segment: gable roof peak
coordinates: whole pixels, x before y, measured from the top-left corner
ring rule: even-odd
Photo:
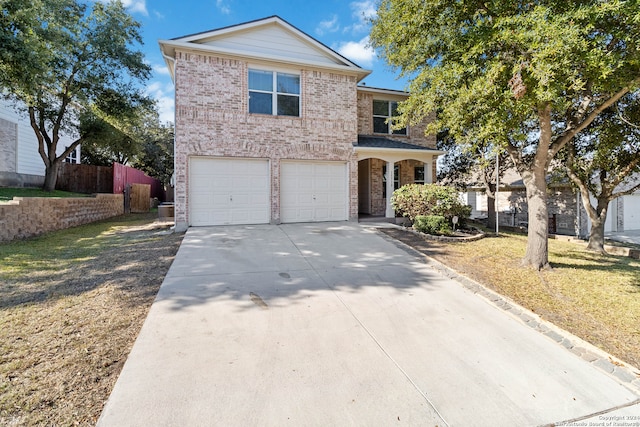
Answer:
[[[175,59],[175,49],[193,50],[233,56],[253,60],[275,62],[331,69],[357,75],[359,81],[371,73],[294,26],[279,16],[273,15],[268,17],[220,28],[171,39],[159,41],[162,52],[171,69],[169,62]]]

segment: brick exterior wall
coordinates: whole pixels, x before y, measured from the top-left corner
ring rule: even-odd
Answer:
[[[0,118],[0,172],[11,172],[15,173],[17,171],[16,160],[17,138],[17,123],[16,123]]]
[[[175,138],[175,172],[176,184],[175,217],[177,230],[185,230],[189,222],[188,189],[189,156],[240,157],[270,159],[271,175],[271,223],[280,223],[280,161],[286,159],[340,161],[347,162],[350,182],[349,197],[349,218],[357,219],[357,160],[352,145],[357,139],[356,77],[311,69],[296,69],[301,78],[301,117],[292,117],[248,114],[248,72],[249,64],[245,61],[177,50],[175,66],[176,119]]]
[[[124,214],[123,194],[97,194],[96,197],[78,198],[25,198],[17,197],[12,201],[5,204],[0,204],[0,241],[7,241],[35,236],[48,232],[72,227]]]
[[[417,125],[409,126],[407,135],[394,135],[396,134],[382,135],[373,133],[373,103],[374,99],[382,100],[399,101],[405,97],[399,96],[388,96],[384,94],[377,94],[369,92],[358,91],[357,96],[358,134],[365,135],[374,135],[383,136],[390,139],[430,148],[436,148],[436,135],[425,135],[425,129],[430,120],[425,120]]]
[[[380,159],[372,158],[370,161],[370,170],[371,176],[370,180],[371,186],[371,215],[380,216],[385,214],[386,206],[386,199],[383,197],[384,193],[383,169],[387,162]],[[414,171],[415,167],[424,165],[422,162],[414,160],[406,160],[397,162],[399,166],[400,181],[399,185],[402,186],[408,184],[414,183]]]
[[[425,135],[426,124],[430,121],[426,120],[420,124],[408,127],[408,135],[382,135],[373,133],[373,99],[396,101],[401,101],[405,97],[401,95],[388,95],[383,93],[379,94],[365,91],[358,91],[357,96],[358,134],[363,135],[385,136],[385,138],[436,149],[436,135]],[[371,206],[371,215],[378,216],[385,214],[386,206],[386,199],[384,198],[382,170],[386,162],[380,159],[372,158],[370,162]],[[404,160],[396,163],[400,169],[400,186],[414,182],[414,167],[423,165],[422,161],[412,160]],[[435,180],[436,174],[436,166],[435,161],[432,165],[432,176]]]
[[[569,187],[552,187],[547,190],[548,213],[550,218],[555,215],[556,225],[556,234],[569,235],[575,235],[579,233],[580,224],[577,224],[577,209],[583,206],[578,206],[575,192]],[[499,221],[500,225],[509,226],[516,226],[525,225],[528,221],[528,205],[526,197],[526,192],[523,188],[510,191],[501,191],[499,194]],[[508,209],[512,212],[502,212]],[[586,219],[582,218],[586,223]]]

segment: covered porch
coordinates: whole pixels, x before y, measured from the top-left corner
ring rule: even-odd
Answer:
[[[422,184],[435,182],[437,156],[445,153],[443,151],[382,137],[364,137],[360,136],[355,149],[358,160],[358,199],[359,215],[366,217],[376,217],[395,218],[395,213],[391,205],[391,196],[396,189],[404,185],[414,183]]]

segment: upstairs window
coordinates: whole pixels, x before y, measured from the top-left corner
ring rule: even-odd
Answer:
[[[249,69],[249,113],[289,116],[294,116],[298,117],[300,114],[300,76],[295,74],[261,70]]]
[[[396,130],[392,130],[390,124],[393,123],[392,117],[398,116],[397,109],[398,103],[394,101],[373,100],[373,119],[374,133],[383,134],[388,134],[407,135],[407,129],[404,128]]]

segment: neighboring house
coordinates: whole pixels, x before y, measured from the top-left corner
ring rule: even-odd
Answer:
[[[437,156],[443,152],[435,150],[435,136],[424,137],[424,126],[418,126],[400,131],[391,131],[386,120],[394,114],[396,103],[409,96],[403,92],[358,86],[359,82],[370,73],[277,16],[160,42],[159,43],[175,84],[175,217],[177,230],[185,230],[187,226],[355,220],[359,214],[394,216],[389,200],[394,189],[407,182],[433,182]]]
[[[0,187],[36,187],[44,185],[45,165],[38,151],[38,141],[32,128],[27,113],[20,114],[13,108],[13,104],[0,98]],[[74,141],[70,136],[62,135],[57,148],[58,156]],[[65,160],[71,163],[80,163],[80,146]]]
[[[550,182],[548,188],[549,232],[555,234],[570,235],[585,238],[589,235],[591,222],[584,208],[580,193],[571,185],[567,183],[556,183]],[[528,226],[528,206],[526,198],[526,191],[522,180],[514,170],[508,170],[500,182],[498,197],[499,224],[505,226]],[[605,232],[613,232],[635,230],[640,229],[640,192],[630,195],[621,197],[610,202],[605,227]],[[482,186],[471,185],[463,195],[465,202],[472,206],[472,218],[483,219],[487,217],[489,200]]]

